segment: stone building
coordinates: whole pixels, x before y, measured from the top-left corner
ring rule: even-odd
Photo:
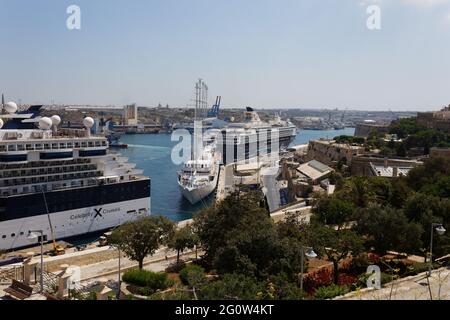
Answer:
[[[309,142],[307,154],[305,158],[306,161],[316,160],[325,164],[329,166],[335,166],[339,161],[343,161],[345,165],[350,165],[354,157],[364,154],[364,147],[347,144],[337,143],[333,140],[313,140]]]
[[[351,167],[351,174],[354,176],[373,176],[394,177],[407,174],[409,170],[417,166],[422,164],[422,162],[417,160],[405,159],[397,159],[393,158],[379,157],[372,155],[368,155],[366,156],[360,156],[353,159]]]
[[[430,129],[434,129],[443,131],[450,132],[450,106],[445,107],[439,111],[435,112],[419,112],[417,115],[417,123]]]

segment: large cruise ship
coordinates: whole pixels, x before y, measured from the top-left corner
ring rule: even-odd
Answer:
[[[244,116],[244,121],[240,123],[230,123],[224,128],[220,130],[220,138],[217,145],[222,154],[222,164],[228,164],[240,161],[245,160],[273,152],[278,152],[287,148],[291,142],[295,139],[297,131],[296,126],[292,124],[289,120],[284,121],[277,115],[274,120],[268,122],[262,121],[256,111],[247,106]]]
[[[27,237],[31,230],[43,230],[44,241],[56,240],[108,229],[150,213],[150,179],[141,175],[143,171],[135,169],[135,164],[127,163],[128,159],[109,152],[107,139],[103,136],[91,135],[90,130],[94,123],[93,119],[88,117],[83,120],[84,129],[57,129],[61,119],[56,115],[49,118],[40,116],[33,118],[31,114],[16,114],[17,105],[11,102],[3,105],[0,121],[0,250],[8,250],[31,245]],[[18,118],[27,128],[6,129],[8,122],[17,122]]]

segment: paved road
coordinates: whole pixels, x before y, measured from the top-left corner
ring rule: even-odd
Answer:
[[[115,280],[117,277],[119,258],[83,266],[80,267],[80,276],[82,282],[97,280],[103,278]],[[154,271],[163,271],[172,263],[176,262],[176,253],[172,251],[167,252],[163,249],[160,249],[151,257],[144,260],[144,269]],[[128,269],[138,267],[137,263],[122,256],[120,263],[122,273]],[[195,258],[195,252],[188,252],[180,257],[184,260]]]

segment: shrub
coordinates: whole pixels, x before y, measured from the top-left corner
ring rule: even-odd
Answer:
[[[161,272],[155,273],[155,272],[144,270],[134,269],[126,272],[123,276],[123,281],[129,284],[145,288],[141,290],[144,295],[150,294],[157,290],[162,290],[167,288],[173,285],[174,281],[168,278],[168,274]]]
[[[265,300],[271,299],[280,300],[298,300],[306,298],[306,294],[300,290],[296,282],[292,282],[287,275],[283,274],[279,274],[270,276],[267,281],[264,282],[265,288],[262,292],[258,293],[258,299]]]
[[[260,293],[265,291],[266,288],[263,283],[257,282],[254,277],[250,277],[240,274],[225,274],[220,277],[220,279],[210,282],[206,282],[197,293],[200,300],[257,300]]]
[[[348,285],[348,286],[352,285],[358,281],[357,277],[356,277],[352,275],[341,273],[340,275],[339,273],[338,284],[342,286]]]
[[[360,274],[366,271],[368,266],[372,264],[369,260],[369,258],[367,254],[363,253],[353,258],[349,264],[348,265],[344,265],[342,269],[345,270],[350,273],[355,275]]]
[[[409,276],[418,274],[429,270],[429,263],[415,263],[415,264],[408,266],[406,272],[405,271],[405,276]],[[433,267],[436,268],[438,268],[442,266],[437,263],[433,263]]]
[[[358,288],[366,288],[367,286],[367,281],[369,277],[371,274],[362,273],[358,278],[358,281],[352,285],[352,290],[354,290]],[[394,280],[398,279],[398,275],[394,274],[393,275],[382,272],[381,273],[381,286],[382,286]]]
[[[324,287],[320,287],[316,289],[314,296],[315,299],[322,300],[331,299],[335,297],[343,295],[349,292],[350,290],[348,286],[341,286],[333,284],[332,285]]]
[[[304,277],[304,279],[303,283],[305,291],[309,293],[309,294],[313,294],[318,287],[327,286],[333,283],[333,273],[330,269],[326,268],[322,268],[317,271]]]
[[[168,292],[159,292],[152,295],[147,298],[150,300],[193,300],[194,298],[193,294],[189,292],[179,290],[175,290]]]
[[[195,264],[190,264],[181,270],[179,274],[180,280],[181,280],[183,284],[191,286],[197,285],[202,282],[205,278],[205,273],[203,268],[202,267]]]
[[[176,263],[176,262],[169,265],[165,270],[168,273],[179,273],[180,271],[181,270],[186,267],[186,263],[183,261],[179,261],[179,263]]]

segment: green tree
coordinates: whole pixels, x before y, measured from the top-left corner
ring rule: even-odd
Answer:
[[[239,274],[224,274],[217,280],[203,285],[198,292],[199,299],[204,300],[256,300],[258,297],[258,293],[264,291],[264,286],[256,280],[256,278]]]
[[[308,245],[312,246],[315,251],[319,256],[326,257],[329,261],[333,263],[333,279],[335,284],[338,284],[339,276],[339,263],[344,260],[352,256],[356,256],[362,252],[363,248],[363,241],[357,233],[351,230],[336,230],[333,228],[318,224],[312,224],[308,227],[310,228],[309,233]]]
[[[361,177],[353,177],[346,180],[343,184],[341,189],[337,192],[336,196],[347,201],[352,202],[355,206],[360,207],[366,207],[372,202],[376,202],[376,197],[373,190],[371,189],[367,178]]]
[[[391,191],[390,205],[396,208],[402,208],[406,200],[409,196],[411,194],[412,190],[408,185],[406,177],[400,177],[396,178],[393,178],[391,181],[392,188]]]
[[[191,225],[187,225],[177,230],[176,229],[171,238],[170,238],[168,242],[168,246],[169,248],[177,251],[177,264],[179,264],[180,257],[180,253],[188,249],[193,249],[198,242],[198,236],[194,233]]]
[[[404,211],[409,220],[419,223],[424,231],[422,235],[422,242],[425,250],[428,250],[430,245],[431,229],[431,223],[443,223],[447,230],[450,223],[450,199],[446,198],[441,198],[430,195],[419,193],[415,193],[410,196],[405,203],[404,207]],[[449,231],[443,236],[436,236],[434,240],[433,250],[436,255],[440,255],[447,254],[450,247],[450,240]]]
[[[168,240],[172,236],[174,228],[174,223],[162,216],[151,216],[138,219],[138,220],[125,223],[113,231],[109,239],[110,243],[119,247],[130,259],[139,263],[139,269],[143,269],[143,260],[149,255],[153,255],[156,250],[162,245],[166,245]]]
[[[313,213],[315,213],[315,217],[322,223],[332,225],[337,225],[339,228],[352,219],[355,209],[352,203],[335,197],[325,196],[317,198],[313,207]]]
[[[438,178],[446,176],[447,178],[450,174],[450,160],[440,157],[434,157],[425,161],[423,165],[416,167],[409,171],[407,178],[408,184],[413,190],[420,191],[423,187],[425,190],[429,184],[433,185]]]
[[[409,222],[407,218],[401,210],[389,208],[390,207],[371,206],[371,207],[360,210],[356,230],[367,239],[366,244],[366,248],[374,248],[377,253],[384,254],[389,250],[394,250],[405,253],[418,253],[422,247],[422,243],[421,238],[423,230],[419,223]]]
[[[389,132],[392,134],[397,134],[398,137],[402,139],[406,138],[409,135],[414,134],[420,131],[426,130],[426,127],[419,125],[416,120],[416,117],[412,117],[410,118],[405,118],[397,120],[392,122],[389,128]]]
[[[270,217],[261,200],[261,194],[253,192],[233,193],[218,205],[204,210],[194,217],[194,225],[200,240],[201,246],[205,253],[204,260],[209,266],[221,274],[238,272],[245,275],[254,276],[261,279],[269,275],[284,272],[293,278],[300,266],[300,245],[296,239],[283,237],[279,234],[276,226]]]

